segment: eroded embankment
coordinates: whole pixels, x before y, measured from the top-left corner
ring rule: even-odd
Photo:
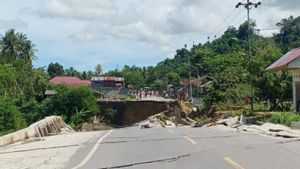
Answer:
[[[117,117],[115,122],[119,125],[128,125],[136,123],[142,121],[146,119],[150,116],[169,110],[175,107],[179,103],[176,101],[153,101],[145,100],[143,101],[99,101],[98,104],[99,102],[100,111],[105,111],[105,110],[110,108],[116,110],[118,113]]]

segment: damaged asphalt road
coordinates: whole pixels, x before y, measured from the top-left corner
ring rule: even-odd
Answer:
[[[274,168],[299,168],[300,164],[298,158],[300,155],[300,144],[292,139],[280,138],[274,138],[238,132],[234,132],[215,128],[191,128],[187,127],[177,128],[152,128],[144,130],[137,126],[128,128],[114,130],[113,132],[106,132],[109,134],[104,138],[95,138],[94,140],[83,145],[71,159],[65,168],[70,169],[81,164],[80,169],[98,169],[121,168],[137,169],[141,168],[146,169],[180,169],[184,168],[193,169],[217,169],[221,168],[224,169],[241,168],[246,169],[259,168],[263,169]],[[280,142],[284,142],[284,144],[277,144]]]
[[[162,159],[153,160],[149,161],[146,161],[134,163],[122,165],[109,167],[99,168],[100,169],[106,169],[121,168],[129,167],[134,166],[140,165],[153,163],[168,162],[172,162],[177,160],[181,158],[189,156],[191,154],[184,154],[186,155],[181,155],[174,157]]]

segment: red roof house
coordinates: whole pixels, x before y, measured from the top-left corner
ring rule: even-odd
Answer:
[[[70,87],[81,87],[79,86],[90,87],[91,85],[91,81],[87,80],[82,80],[77,77],[71,76],[57,76],[53,78],[50,80],[50,84],[51,83],[55,85],[57,85],[61,84],[66,85]]]

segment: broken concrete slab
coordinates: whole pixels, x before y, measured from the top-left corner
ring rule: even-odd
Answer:
[[[237,116],[235,117],[228,118],[226,119],[222,119],[216,122],[217,125],[220,124],[227,126],[231,126],[229,127],[235,126],[240,124],[239,121],[239,117]]]
[[[291,124],[291,128],[294,129],[300,130],[300,122],[292,122]]]
[[[0,147],[20,141],[22,141],[31,138],[41,137],[48,136],[56,134],[58,134],[62,131],[67,132],[74,132],[74,130],[66,124],[60,116],[48,116],[50,117],[45,117],[44,119],[32,124],[28,127],[10,134],[0,137]]]

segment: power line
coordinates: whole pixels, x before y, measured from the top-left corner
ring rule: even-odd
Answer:
[[[221,22],[214,28],[212,32],[216,31],[224,22],[225,24],[225,21],[238,9],[234,8]]]
[[[229,22],[225,25],[225,29],[224,26],[222,27],[221,28],[219,31],[217,31],[216,35],[218,35],[224,32],[224,30],[226,30],[235,20],[236,22],[237,17],[238,19],[239,17],[242,13],[243,10],[241,9],[239,9],[236,14],[230,21],[231,22]]]
[[[246,14],[244,15],[239,19],[237,19],[239,20],[232,25],[235,27],[239,26],[244,19],[246,20],[247,15]]]
[[[257,28],[256,30],[262,31],[275,30],[279,30],[281,28],[275,27],[271,28]]]

